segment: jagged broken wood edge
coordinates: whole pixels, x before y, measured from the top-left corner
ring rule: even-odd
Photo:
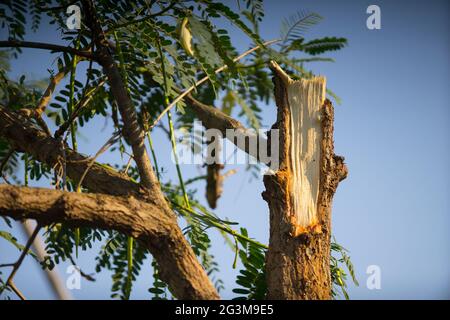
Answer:
[[[280,163],[279,170],[272,175],[265,175],[264,182],[266,189],[262,194],[264,199],[268,202],[270,213],[270,235],[269,248],[266,258],[266,269],[268,289],[267,299],[331,299],[330,250],[331,224],[331,209],[333,196],[340,181],[346,178],[348,171],[343,158],[334,154],[333,134],[334,110],[330,101],[326,99],[321,109],[322,136],[321,147],[320,183],[317,209],[318,224],[309,229],[300,230],[292,222],[289,162],[289,150],[291,142],[289,120],[289,105],[286,88],[294,82],[280,66],[272,61],[270,67],[274,74],[275,100],[277,107],[277,119],[272,128],[279,129]],[[269,133],[269,144],[271,138]]]

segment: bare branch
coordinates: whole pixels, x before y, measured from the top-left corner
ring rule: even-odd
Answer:
[[[55,294],[60,300],[72,300],[72,296],[66,288],[59,274],[56,265],[52,270],[46,269],[44,271],[47,278],[52,287]],[[48,254],[47,253],[42,240],[38,234],[35,239],[33,243],[33,248],[39,261],[43,261]],[[25,220],[22,224],[24,231],[30,238],[33,233],[34,228],[30,220]]]
[[[46,90],[42,96],[38,104],[35,109],[36,114],[41,117],[45,110],[52,97],[52,95],[58,83],[64,78],[68,71],[68,67],[50,78],[50,82]]]
[[[260,145],[268,146],[265,138],[259,135],[253,130],[249,130],[239,121],[227,115],[217,108],[204,104],[194,98],[190,94],[185,97],[185,99],[192,107],[195,113],[204,126],[208,129],[218,129],[222,134],[224,138],[226,138],[238,147],[238,148],[259,160],[259,151]],[[227,135],[227,130],[233,130],[233,136]],[[257,143],[256,148],[251,148],[250,143]]]
[[[17,261],[13,264],[13,268],[6,282],[6,285],[10,287],[22,300],[26,300],[22,293],[18,290],[13,281],[14,277],[22,264],[23,261],[26,256],[29,252],[32,245],[40,229],[41,228],[39,224],[38,224],[29,238]]]
[[[95,162],[96,159],[110,147],[118,140],[120,136],[120,132],[117,132],[113,134],[113,135],[97,152],[94,157],[90,160],[86,169],[79,180],[76,190],[80,190],[81,188],[82,183],[86,175],[91,167]]]
[[[0,47],[10,47],[31,48],[48,50],[60,52],[65,52],[82,57],[92,60],[96,60],[96,58],[91,52],[87,51],[78,50],[71,47],[39,42],[20,41],[18,40],[11,40],[7,41],[0,41]]]

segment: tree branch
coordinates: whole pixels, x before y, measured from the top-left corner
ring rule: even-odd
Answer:
[[[63,154],[60,141],[49,136],[43,131],[34,126],[27,118],[23,117],[17,113],[0,106],[0,136],[4,137],[17,151],[26,152],[38,160],[52,167],[59,164],[62,160]],[[96,192],[114,195],[127,195],[140,196],[139,185],[126,176],[107,166],[95,162],[90,168],[83,181],[83,186],[89,190]],[[78,181],[86,170],[89,164],[89,158],[65,147],[67,173],[69,177],[75,181]]]
[[[98,61],[102,66],[105,73],[108,79],[111,91],[116,101],[124,123],[123,131],[123,135],[125,139],[132,147],[134,157],[139,173],[142,186],[149,190],[155,190],[155,197],[160,197],[161,202],[165,202],[158,191],[159,189],[159,184],[153,171],[145,146],[144,133],[138,122],[137,115],[132,101],[130,97],[119,70],[109,50],[108,43],[101,26],[97,19],[93,3],[89,0],[83,0],[83,6],[87,23],[93,33],[95,44],[97,48],[97,53]]]
[[[30,250],[31,247],[41,227],[39,223],[38,223],[28,240],[17,261],[13,264],[13,268],[6,282],[6,286],[7,285],[19,296],[21,300],[26,300],[24,296],[16,287],[13,281],[14,277],[22,264],[23,261],[26,256]]]
[[[194,98],[190,94],[185,96],[185,100],[191,105],[195,113],[204,126],[208,129],[216,129],[220,131],[225,139],[226,138],[238,147],[238,148],[259,160],[260,160],[259,153],[260,145],[267,146],[267,142],[265,138],[259,135],[253,130],[249,130],[239,121],[227,115],[217,108],[204,104]],[[250,147],[252,143],[257,143],[256,148],[252,148]],[[227,134],[227,130],[232,130],[233,135]]]
[[[24,108],[19,110],[20,113],[28,117],[33,117],[36,121],[39,126],[49,135],[51,135],[50,131],[44,120],[42,119],[42,115],[45,111],[55,89],[58,84],[65,76],[69,70],[68,66],[67,68],[58,72],[55,76],[51,76],[48,87],[43,94],[35,108]]]
[[[91,52],[78,50],[71,47],[39,42],[20,41],[18,40],[10,40],[8,41],[0,41],[0,47],[12,47],[31,48],[48,50],[61,52],[65,52],[73,54],[82,57],[92,60],[96,60],[96,58]]]
[[[7,216],[17,220],[24,219],[36,219],[40,225],[46,225],[63,222],[74,227],[88,227],[115,230],[133,237],[146,246],[155,258],[160,266],[161,276],[170,286],[175,296],[180,299],[217,299],[218,295],[203,270],[198,268],[195,255],[178,227],[175,216],[167,216],[156,204],[140,201],[133,197],[122,197],[96,194],[63,192],[56,190],[0,185],[0,215]]]
[[[73,299],[71,295],[63,282],[57,269],[55,266],[52,270],[47,269],[43,270],[49,283],[51,286],[56,297],[60,300],[71,300]],[[46,250],[43,242],[39,234],[35,238],[33,244],[33,248],[39,261],[43,261],[48,254]],[[31,237],[35,226],[32,225],[30,220],[25,220],[22,224],[23,229],[29,238]]]

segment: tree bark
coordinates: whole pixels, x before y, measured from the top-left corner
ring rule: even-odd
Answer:
[[[161,277],[168,285],[177,299],[218,299],[218,295],[202,267],[198,264],[195,254],[179,228],[175,216],[167,216],[158,205],[142,201],[131,196],[126,197],[97,194],[65,192],[56,190],[0,185],[0,216],[8,216],[16,220],[29,219],[34,219],[42,225],[62,222],[73,227],[88,227],[115,230],[133,237],[142,243],[147,247],[158,263]]]
[[[111,168],[96,163],[90,168],[83,181],[83,186],[92,192],[96,192],[99,198],[108,195],[138,199],[140,203],[146,203],[149,214],[169,222],[173,229],[174,237],[167,240],[163,246],[158,238],[147,237],[145,242],[161,267],[161,278],[168,283],[172,291],[177,298],[190,299],[218,299],[219,297],[205,271],[196,259],[192,249],[184,238],[176,222],[175,214],[168,207],[166,201],[162,207],[159,197],[154,197],[154,193],[142,192],[138,184],[125,175],[118,172]],[[62,148],[61,143],[33,125],[28,119],[15,112],[0,106],[0,135],[19,151],[26,152],[38,160],[50,166],[54,166],[62,161]],[[120,213],[102,216],[105,211],[89,211],[89,207],[84,208],[89,212],[90,218],[83,222],[94,228],[109,228],[134,236],[131,230],[138,227],[135,220],[130,217],[122,221],[127,225],[121,227]],[[32,218],[42,222],[46,221],[50,223],[52,218],[59,219],[53,222],[65,222],[75,227],[80,226],[79,221],[72,219],[75,217],[63,213],[59,216],[51,217],[48,211],[45,215],[37,216],[33,208],[38,200],[47,201],[46,196],[26,199],[27,202],[34,198],[35,203],[30,202],[28,208],[32,212],[26,213],[26,202],[20,203],[22,212],[18,217],[17,212],[12,218]],[[90,162],[88,158],[68,148],[65,148],[67,174],[71,179],[78,181]],[[7,215],[15,213],[6,209],[18,204],[16,199],[20,199],[20,193],[18,188],[13,195],[6,198],[7,186],[0,186],[0,215]],[[114,224],[106,225],[102,223],[106,219],[113,219]],[[87,194],[70,193],[70,195],[82,197]],[[110,197],[113,204],[116,197]],[[165,266],[170,267],[165,272]],[[157,242],[151,244],[152,239]],[[180,269],[176,273],[174,269]]]
[[[62,143],[56,139],[49,136],[43,131],[34,126],[28,119],[13,111],[0,106],[0,136],[4,137],[18,152],[26,152],[39,161],[52,167],[62,163],[63,159]],[[118,172],[112,168],[96,163],[90,167],[83,181],[83,186],[92,192],[114,195],[132,195],[136,197],[140,195],[140,189],[138,184],[134,182],[127,176]],[[87,168],[90,162],[89,158],[74,151],[66,146],[64,151],[66,160],[66,165],[67,175],[77,183]]]
[[[279,143],[280,167],[273,175],[265,175],[264,182],[266,189],[263,193],[263,198],[268,202],[270,213],[270,233],[269,248],[266,259],[266,270],[268,290],[267,299],[331,299],[330,252],[331,216],[332,199],[339,182],[347,176],[347,170],[342,157],[334,155],[333,132],[334,111],[330,101],[325,99],[325,78],[294,81],[275,63],[270,64],[274,73],[275,97],[277,108],[277,120],[272,129],[279,129],[279,141],[272,141],[269,134],[269,143]]]

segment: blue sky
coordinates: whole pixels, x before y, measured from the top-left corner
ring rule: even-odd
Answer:
[[[278,37],[282,18],[304,9],[319,13],[326,19],[312,29],[305,37],[340,36],[348,38],[349,44],[344,50],[327,56],[337,59],[335,63],[316,63],[308,65],[315,73],[327,76],[327,85],[342,98],[342,105],[336,106],[335,133],[336,153],[345,157],[349,172],[348,178],[340,184],[333,203],[333,231],[339,243],[350,250],[360,284],[358,288],[350,284],[349,292],[352,299],[450,299],[450,238],[448,230],[450,223],[450,165],[449,59],[449,1],[269,1],[265,5],[266,16],[261,26],[261,34],[266,40]],[[250,183],[244,166],[228,166],[238,169],[238,173],[227,178],[216,214],[241,222],[253,237],[264,243],[268,242],[268,207],[260,195],[264,188],[262,181],[253,179]],[[28,298],[52,298],[51,293],[35,263],[28,258],[16,277],[16,283]],[[40,77],[54,60],[48,53],[27,48],[19,59],[12,62],[12,78],[24,73],[33,78]],[[230,298],[237,270],[232,269],[233,253],[226,248],[219,236],[213,234],[214,244],[213,252],[217,259],[226,288],[222,293],[223,298]],[[104,122],[98,121],[89,125],[79,138],[82,152],[92,155],[111,135],[109,127],[103,130]],[[97,277],[97,283],[82,282],[82,289],[71,293],[77,298],[109,298],[111,282],[108,273]],[[159,159],[166,171],[165,178],[176,181],[175,169],[170,159],[170,147],[161,133],[156,133],[154,137]],[[381,30],[367,30],[366,25],[366,9],[371,3],[381,7]],[[366,286],[366,270],[369,265],[378,265],[381,270],[381,290],[369,290]],[[145,291],[150,285],[150,266],[138,282],[132,297],[146,299],[150,295]],[[42,26],[38,33],[27,36],[27,40],[58,42],[58,36],[47,26]],[[4,241],[0,240],[0,264],[16,258],[18,252]],[[83,252],[78,262],[86,272],[93,270],[95,252]],[[262,104],[264,125],[269,126],[274,122],[275,106]],[[249,40],[233,28],[234,43],[242,51],[249,47]],[[182,166],[186,178],[197,175],[200,169],[191,165]],[[99,160],[106,162],[120,161],[118,157],[106,152]],[[205,184],[200,181],[197,194],[202,198]],[[24,242],[25,238],[17,231],[16,236]],[[61,266],[63,278],[65,268]]]

